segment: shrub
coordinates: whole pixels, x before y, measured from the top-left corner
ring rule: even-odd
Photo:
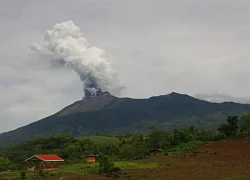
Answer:
[[[39,171],[38,173],[40,177],[44,177],[45,175],[44,171],[40,170]]]
[[[100,156],[99,163],[99,173],[107,173],[112,172],[110,171],[114,168],[114,164],[109,156],[105,155],[101,155],[103,156]]]
[[[211,140],[213,141],[217,141],[222,140],[226,138],[224,134],[220,133],[216,134],[215,136],[213,136]]]
[[[170,154],[168,152],[164,152],[164,156],[168,156]]]
[[[11,161],[10,163],[9,159],[2,157],[0,157],[0,172],[3,171],[9,170],[9,168],[11,164]]]
[[[122,171],[119,167],[115,167],[112,169],[111,170],[112,173],[116,172],[117,173]]]
[[[26,173],[25,172],[21,172],[20,177],[21,175],[21,179],[25,179],[26,175]]]

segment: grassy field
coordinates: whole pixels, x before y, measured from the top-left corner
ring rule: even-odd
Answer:
[[[55,172],[70,173],[74,173],[91,174],[96,174],[98,171],[98,163],[77,163],[75,164],[69,165],[65,165],[61,166],[61,169]],[[122,162],[114,162],[115,167],[118,167],[122,169],[137,168],[153,168],[165,166],[170,166],[170,164],[166,163],[147,162],[146,163],[142,162],[132,161],[124,161]]]
[[[102,144],[109,144],[107,143],[114,144],[119,144],[120,140],[119,142],[119,138],[114,137],[100,136],[85,136],[81,137],[78,137],[78,139],[87,139],[91,140],[94,144],[99,144],[97,145]]]
[[[46,171],[45,176],[51,176],[63,174],[97,174],[99,168],[98,163],[75,163],[77,164],[63,165],[62,165],[60,169],[52,172],[47,172]],[[124,169],[137,168],[135,169],[144,168],[153,168],[166,166],[170,166],[170,164],[166,163],[145,162],[129,161],[125,161],[121,162],[114,162],[115,167],[119,167],[119,168]],[[20,177],[21,172],[8,172],[10,173],[6,173],[0,174],[0,179],[4,177],[5,178],[9,178]],[[36,174],[31,172],[25,171],[26,175],[29,179],[39,178],[41,177],[36,177]],[[37,174],[37,176],[40,176],[42,174]]]
[[[195,140],[197,141],[191,141],[186,143],[182,143],[176,146],[174,146],[171,148],[167,149],[168,154],[171,155],[176,154],[180,154],[193,150],[197,149],[206,144],[207,144],[207,142],[201,141]]]

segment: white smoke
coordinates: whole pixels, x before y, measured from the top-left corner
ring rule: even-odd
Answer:
[[[45,36],[44,43],[40,45],[36,44],[30,46],[30,49],[38,53],[44,57],[49,57],[53,64],[56,64],[60,66],[64,66],[72,68],[79,76],[82,81],[83,80],[85,93],[88,92],[93,95],[96,93],[99,88],[104,91],[110,91],[111,93],[118,94],[123,88],[120,84],[117,78],[117,72],[112,68],[110,63],[105,58],[105,51],[101,49],[94,47],[89,46],[86,38],[84,38],[82,33],[79,27],[74,25],[73,21],[67,21],[55,25],[52,29],[47,31]]]

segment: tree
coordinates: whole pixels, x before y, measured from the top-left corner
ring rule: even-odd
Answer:
[[[221,133],[226,135],[228,137],[235,137],[237,135],[238,127],[238,116],[228,116],[227,120],[227,124],[221,124],[217,130]]]
[[[232,116],[234,117],[230,116],[229,116],[227,120],[228,124],[229,122],[230,128],[230,132],[231,136],[236,136],[238,128],[238,116]]]
[[[250,135],[250,114],[245,116],[244,116],[240,119],[239,123],[239,127],[241,134],[246,135],[246,136]]]
[[[1,157],[0,158],[0,172],[3,171],[4,171],[8,170],[11,164],[11,163],[8,159]]]
[[[190,141],[194,140],[194,136],[188,131],[190,130],[184,129],[179,129],[178,131],[177,129],[177,134],[178,132],[179,136],[181,143],[186,143]]]
[[[163,131],[155,130],[157,131],[152,131],[148,136],[147,145],[149,149],[154,150],[158,149],[162,149],[167,148],[165,147],[169,145],[169,133],[168,133],[164,131]]]
[[[231,136],[230,135],[230,125],[228,124],[220,124],[220,125],[217,129],[220,133],[225,135],[227,137]]]
[[[113,168],[114,168],[114,164],[110,157],[106,155],[100,155],[99,164],[99,173],[110,173]]]

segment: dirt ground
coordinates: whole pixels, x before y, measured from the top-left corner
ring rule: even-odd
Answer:
[[[238,140],[223,141],[215,142],[211,142],[195,151],[184,154],[165,157],[155,157],[150,159],[142,160],[140,162],[151,162],[164,163],[168,163],[171,165],[168,167],[164,167],[148,169],[126,169],[125,171],[131,175],[131,180],[250,180],[250,139],[242,139]],[[66,176],[67,175],[59,177],[53,177],[53,179],[76,180],[80,179],[89,180],[104,180],[109,178],[104,177],[96,175],[97,176],[89,175],[76,175]]]

